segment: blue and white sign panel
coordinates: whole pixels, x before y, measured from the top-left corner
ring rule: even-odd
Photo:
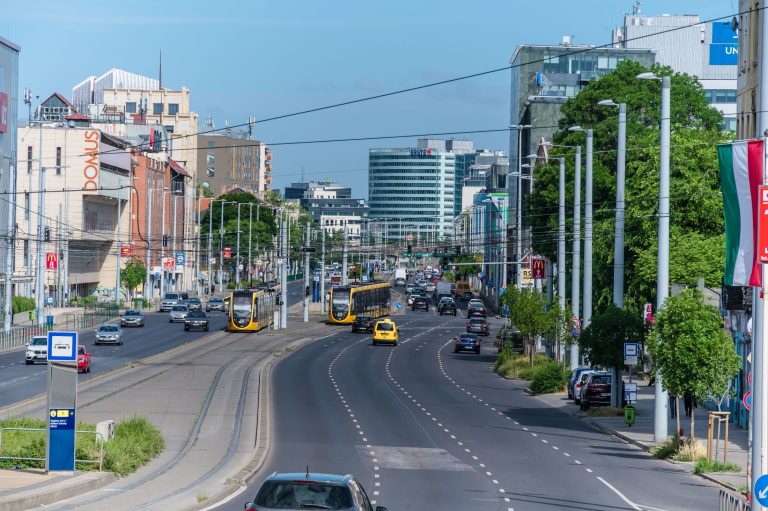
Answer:
[[[175,266],[185,266],[186,258],[186,256],[184,252],[176,252],[175,257]]]
[[[712,39],[709,50],[709,65],[732,65],[734,66],[738,64],[738,35],[731,27],[730,22],[714,22],[712,25]]]
[[[75,471],[75,409],[68,408],[60,409],[51,408],[49,412],[49,450],[48,471]]]
[[[763,506],[768,505],[768,475],[764,475],[755,480],[754,486],[753,497]]]
[[[77,362],[77,352],[78,336],[77,332],[65,332],[49,331],[47,335],[47,346],[48,352],[47,357],[48,361]]]

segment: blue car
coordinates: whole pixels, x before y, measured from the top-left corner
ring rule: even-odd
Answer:
[[[481,341],[477,334],[471,333],[462,333],[454,338],[455,342],[454,352],[458,353],[461,351],[472,351],[478,354],[480,353]]]
[[[592,369],[588,367],[580,367],[573,370],[572,371],[569,378],[567,388],[568,395],[568,399],[574,399],[574,390],[575,384],[580,378],[583,372],[587,371]]]

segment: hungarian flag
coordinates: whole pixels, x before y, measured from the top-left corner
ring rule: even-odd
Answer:
[[[763,172],[764,152],[762,140],[751,140],[717,145],[724,209],[726,241],[724,284],[734,286],[761,286],[760,268],[757,259],[757,249],[758,187],[763,183]]]

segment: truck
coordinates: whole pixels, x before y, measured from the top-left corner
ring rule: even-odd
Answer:
[[[439,301],[439,299],[446,296],[451,298],[452,294],[452,286],[450,282],[442,281],[437,284],[435,294],[436,300]]]
[[[394,284],[397,286],[405,286],[406,284],[406,269],[404,268],[397,268],[395,271],[395,277]]]

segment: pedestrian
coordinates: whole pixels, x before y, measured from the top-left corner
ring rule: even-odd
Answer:
[[[690,391],[686,391],[684,394],[684,401],[685,411],[686,417],[690,417],[693,413],[693,409],[696,408],[696,401],[694,397]]]
[[[670,410],[671,418],[674,419],[677,417],[677,400],[676,396],[671,393],[669,393],[669,406]]]

